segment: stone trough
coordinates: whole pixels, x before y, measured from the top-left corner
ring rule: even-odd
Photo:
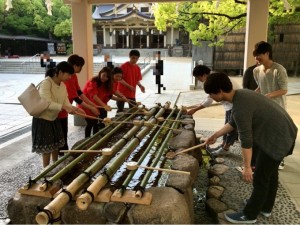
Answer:
[[[168,108],[169,103],[159,107],[155,110],[151,109],[154,113],[147,118],[149,122],[155,117],[162,116],[166,117],[173,113],[173,117],[177,116],[180,122],[169,121],[169,125],[178,127],[165,129],[161,135],[161,142],[167,141],[157,167],[179,171],[191,172],[189,175],[181,173],[171,173],[158,171],[151,176],[153,180],[146,185],[144,189],[125,188],[116,181],[114,175],[108,176],[113,172],[121,173],[121,166],[114,172],[112,162],[119,158],[124,159],[122,164],[124,172],[124,162],[135,158],[131,156],[138,149],[145,149],[141,144],[150,145],[154,133],[166,128],[166,123],[155,128],[151,127],[147,130],[142,124],[137,133],[131,138],[140,138],[139,134],[143,132],[150,136],[149,140],[143,141],[139,140],[139,145],[134,145],[134,150],[130,151],[129,155],[123,155],[126,147],[132,145],[130,141],[115,154],[115,159],[110,159],[106,161],[101,169],[94,173],[87,173],[85,168],[74,167],[72,174],[78,173],[73,180],[69,181],[72,176],[67,174],[49,183],[49,177],[53,178],[63,169],[69,167],[72,162],[80,157],[69,157],[51,171],[46,176],[31,184],[23,186],[8,203],[8,214],[13,224],[87,224],[102,224],[106,223],[127,224],[192,224],[194,220],[193,196],[192,187],[197,177],[201,160],[201,153],[200,149],[177,155],[172,159],[166,159],[165,154],[171,150],[177,152],[198,144],[194,129],[194,121],[190,116],[182,115],[181,110]],[[105,181],[99,191],[96,183],[101,175]],[[85,182],[75,187],[71,185],[82,177]],[[121,187],[126,191],[121,195],[116,195],[116,190]],[[140,174],[145,175],[147,170],[139,168]],[[111,143],[113,149],[125,136],[115,143]],[[103,156],[97,158],[94,162],[110,156]],[[44,184],[48,185],[45,190],[41,190]],[[141,196],[135,195],[138,191],[142,192]],[[107,134],[100,136],[104,139]],[[125,178],[129,176],[126,172]],[[87,195],[86,199],[81,197]],[[147,157],[143,160],[147,162]],[[154,161],[152,158],[149,162]]]

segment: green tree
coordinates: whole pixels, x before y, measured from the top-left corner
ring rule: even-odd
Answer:
[[[46,6],[44,0],[13,0],[12,2],[13,8],[8,11],[5,10],[5,0],[0,0],[0,33],[14,35],[26,35],[42,37],[47,38],[59,37],[64,38],[71,36],[71,11],[69,6],[63,4],[63,0],[52,0],[53,4],[52,11],[52,16],[48,15]]]
[[[220,1],[201,1],[195,2],[161,3],[155,4],[153,9],[155,18],[155,24],[159,29],[164,31],[171,26],[188,32],[191,40],[194,45],[201,45],[201,41],[210,41],[212,45],[222,45],[223,41],[220,37],[227,34],[229,32],[238,30],[246,26],[246,8],[247,1],[231,0],[224,0]],[[270,0],[269,15],[269,21],[270,27],[276,23],[300,22],[300,18],[299,14],[295,9],[300,6],[300,0],[288,0],[291,8],[287,11],[283,0]]]

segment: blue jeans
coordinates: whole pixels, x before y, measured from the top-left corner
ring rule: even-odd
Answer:
[[[255,169],[253,177],[253,190],[251,196],[248,201],[243,211],[247,218],[251,220],[256,219],[260,212],[261,211],[269,213],[272,211],[274,204],[277,192],[278,186],[278,168],[281,161],[276,161],[267,155],[260,149],[256,149],[256,160]]]

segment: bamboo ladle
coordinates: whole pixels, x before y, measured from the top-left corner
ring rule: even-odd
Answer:
[[[173,128],[161,125],[150,123],[152,122],[146,121],[144,122],[144,126],[151,127],[153,126],[165,128],[171,130],[182,131],[179,129]]]
[[[98,120],[102,121],[103,119],[93,116],[87,115],[88,114],[84,114],[77,112],[75,112],[76,115],[87,118]]]
[[[112,111],[112,109],[118,109],[115,107],[110,107],[109,109],[111,110],[106,110],[107,108],[108,107],[102,106],[96,106],[96,108],[101,108],[105,109],[106,111]]]
[[[144,114],[145,116],[149,116],[152,114],[150,112],[146,110],[141,110],[143,111],[139,111],[131,113],[123,112],[119,112],[120,115],[126,115],[129,114],[127,115],[138,114]]]
[[[202,144],[197,145],[186,149],[176,153],[171,151],[166,154],[166,158],[171,159],[172,159],[177,155],[191,151],[197,148],[200,148],[206,145],[206,143],[202,143]]]
[[[177,173],[190,175],[190,172],[177,170],[166,169],[153,167],[143,166],[137,164],[139,163],[132,161],[131,162],[127,162],[126,164],[126,168],[129,170],[135,170],[139,168],[142,168],[151,170],[155,170],[171,173]]]
[[[84,114],[76,112],[76,115],[78,115],[86,118],[98,120],[104,123],[104,124],[117,123],[133,123],[131,122],[115,121],[113,121],[109,118],[106,118],[102,119],[97,117]]]
[[[159,117],[156,119],[160,122],[167,121],[178,122],[182,122],[184,121],[182,120],[178,120],[166,119],[163,117]],[[187,121],[186,119],[184,122],[186,123]],[[191,122],[192,123],[193,123],[192,119]]]
[[[133,104],[137,105],[141,105],[141,102],[137,102],[133,100],[129,99],[128,98],[129,102],[131,102]]]
[[[101,150],[60,150],[60,152],[67,153],[102,153],[102,155],[111,155],[112,153],[112,152],[111,148],[104,148]]]

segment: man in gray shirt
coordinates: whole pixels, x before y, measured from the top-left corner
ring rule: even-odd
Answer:
[[[285,156],[292,154],[294,147],[298,129],[289,115],[284,109],[274,102],[269,100],[267,97],[252,91],[246,89],[238,90],[234,90],[230,81],[227,75],[223,73],[216,73],[210,75],[204,84],[204,89],[216,102],[227,101],[233,103],[231,120],[222,128],[206,140],[206,144],[213,144],[221,136],[237,128],[240,137],[243,159],[244,168],[243,173],[243,179],[247,182],[253,182],[253,190],[251,196],[246,202],[247,204],[242,212],[234,213],[226,213],[225,217],[229,222],[236,223],[255,223],[258,215],[261,214],[267,217],[271,216],[271,212],[274,204],[278,187],[278,168],[281,161]],[[254,174],[252,174],[251,164],[250,166],[253,148],[256,152],[256,161]]]
[[[281,106],[282,108],[286,109],[286,94],[288,90],[288,77],[286,69],[281,65],[273,61],[272,50],[272,46],[268,43],[263,41],[259,41],[261,42],[256,43],[254,48],[253,55],[255,59],[260,65],[253,70],[253,75],[255,80],[258,85],[256,91],[264,95]],[[282,161],[278,169],[284,169],[284,161]]]

